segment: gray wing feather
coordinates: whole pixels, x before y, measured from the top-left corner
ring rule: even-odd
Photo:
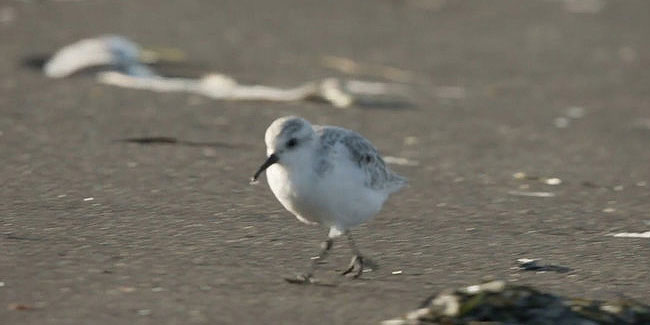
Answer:
[[[384,161],[375,148],[370,142],[358,133],[343,128],[322,126],[314,126],[317,134],[319,135],[321,144],[320,148],[322,156],[326,158],[317,164],[317,174],[324,174],[333,167],[328,158],[337,143],[342,143],[346,148],[349,154],[348,157],[354,163],[365,173],[365,185],[372,189],[381,190],[386,190],[390,192],[396,191],[406,184],[406,179],[396,174],[387,167]]]

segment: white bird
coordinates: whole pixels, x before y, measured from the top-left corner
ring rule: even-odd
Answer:
[[[297,117],[289,116],[277,119],[266,129],[265,140],[267,148],[267,158],[254,175],[251,181],[255,182],[263,171],[267,170],[267,181],[273,193],[283,206],[301,221],[308,224],[320,224],[329,228],[328,239],[322,243],[320,254],[313,259],[308,272],[287,280],[293,283],[310,283],[317,263],[326,257],[335,239],[343,234],[347,235],[354,256],[349,266],[342,275],[353,273],[355,279],[362,274],[364,261],[350,234],[349,229],[362,223],[377,214],[390,194],[397,191],[406,184],[406,180],[389,169],[373,145],[366,139],[357,133],[340,127],[311,125],[307,120]]]

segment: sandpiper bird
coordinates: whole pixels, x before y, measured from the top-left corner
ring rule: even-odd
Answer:
[[[356,132],[339,127],[311,125],[307,120],[297,117],[290,116],[277,119],[266,129],[265,140],[267,148],[267,158],[254,175],[251,181],[255,182],[263,171],[267,170],[267,181],[273,193],[283,206],[304,223],[320,224],[330,228],[328,238],[321,245],[321,250],[318,256],[313,258],[308,272],[286,280],[292,283],[313,283],[313,274],[317,263],[324,260],[332,246],[335,238],[345,234],[354,255],[349,266],[342,274],[352,274],[355,279],[363,273],[364,260],[350,234],[349,229],[362,223],[377,214],[390,194],[397,191],[406,184],[406,180],[389,169],[372,144]]]

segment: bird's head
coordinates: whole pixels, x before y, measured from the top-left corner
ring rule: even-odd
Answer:
[[[313,128],[307,120],[293,116],[278,118],[267,128],[265,135],[265,141],[267,148],[267,159],[260,167],[254,175],[251,181],[256,181],[261,173],[273,164],[278,163],[285,165],[301,161],[311,148],[315,138],[315,133]]]

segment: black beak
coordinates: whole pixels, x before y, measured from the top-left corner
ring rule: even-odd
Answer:
[[[252,178],[251,177],[251,182],[255,182],[257,181],[260,174],[270,166],[278,162],[278,158],[276,154],[271,154],[266,160],[259,168]]]

